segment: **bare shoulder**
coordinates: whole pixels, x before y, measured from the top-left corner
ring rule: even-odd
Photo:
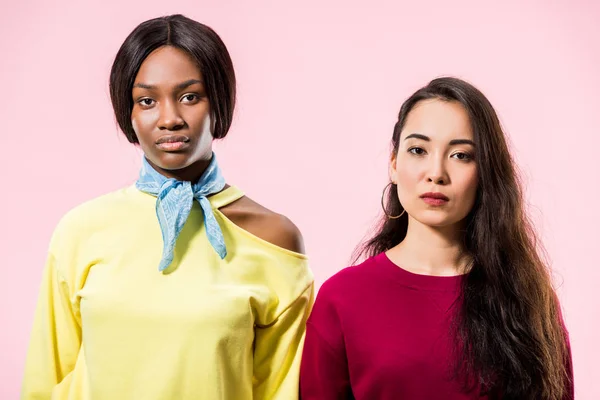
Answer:
[[[304,254],[304,242],[300,231],[297,227],[290,219],[285,216],[272,211],[249,198],[245,196],[219,210],[234,223],[243,229],[262,239],[275,245],[294,252]]]

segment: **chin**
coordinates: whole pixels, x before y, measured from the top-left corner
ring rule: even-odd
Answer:
[[[161,169],[171,171],[175,171],[183,169],[191,165],[198,160],[191,158],[189,154],[183,153],[172,152],[170,153],[164,153],[158,155],[154,154],[150,156],[147,156],[150,161]]]
[[[436,212],[434,213],[425,213],[421,215],[413,216],[418,222],[427,226],[436,227],[440,228],[454,225],[462,219],[458,218],[449,215],[443,212]]]

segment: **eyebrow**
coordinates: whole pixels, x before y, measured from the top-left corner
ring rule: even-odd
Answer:
[[[409,135],[404,139],[407,140],[411,138],[414,138],[429,142],[431,140],[428,136],[416,133],[414,133]]]
[[[450,145],[459,145],[463,144],[470,145],[474,147],[475,147],[475,143],[471,140],[467,139],[454,139],[449,142]],[[416,133],[414,133],[409,135],[403,140],[407,140],[413,138],[418,139],[429,142],[432,140],[427,136],[422,134]]]
[[[461,144],[470,145],[474,147],[475,147],[475,143],[471,140],[467,139],[454,139],[449,142],[450,145],[463,145]]]
[[[190,79],[188,80],[183,82],[176,85],[177,90],[178,89],[184,89],[194,84],[202,84],[204,83],[200,80],[196,79]],[[137,83],[132,87],[137,88],[139,88],[151,90],[156,89],[156,85],[149,85],[142,83]]]

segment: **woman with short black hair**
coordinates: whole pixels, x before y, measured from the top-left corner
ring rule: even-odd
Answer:
[[[116,119],[129,141],[140,146],[144,153],[141,172],[136,184],[80,205],[63,217],[52,236],[30,344],[22,393],[22,399],[232,399],[297,399],[300,353],[306,321],[313,297],[313,278],[304,255],[302,238],[294,223],[247,198],[241,190],[226,183],[211,147],[214,139],[225,138],[231,124],[235,101],[235,74],[226,46],[211,28],[178,14],[146,21],[130,34],[116,56],[110,76],[110,91]]]

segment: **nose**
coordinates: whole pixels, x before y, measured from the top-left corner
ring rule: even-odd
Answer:
[[[185,123],[182,117],[176,104],[173,104],[173,102],[165,102],[160,109],[160,114],[158,124],[159,129],[164,130],[178,130],[184,127]]]
[[[432,160],[429,170],[427,174],[427,181],[438,185],[445,185],[449,183],[449,177],[446,169],[444,160]]]

